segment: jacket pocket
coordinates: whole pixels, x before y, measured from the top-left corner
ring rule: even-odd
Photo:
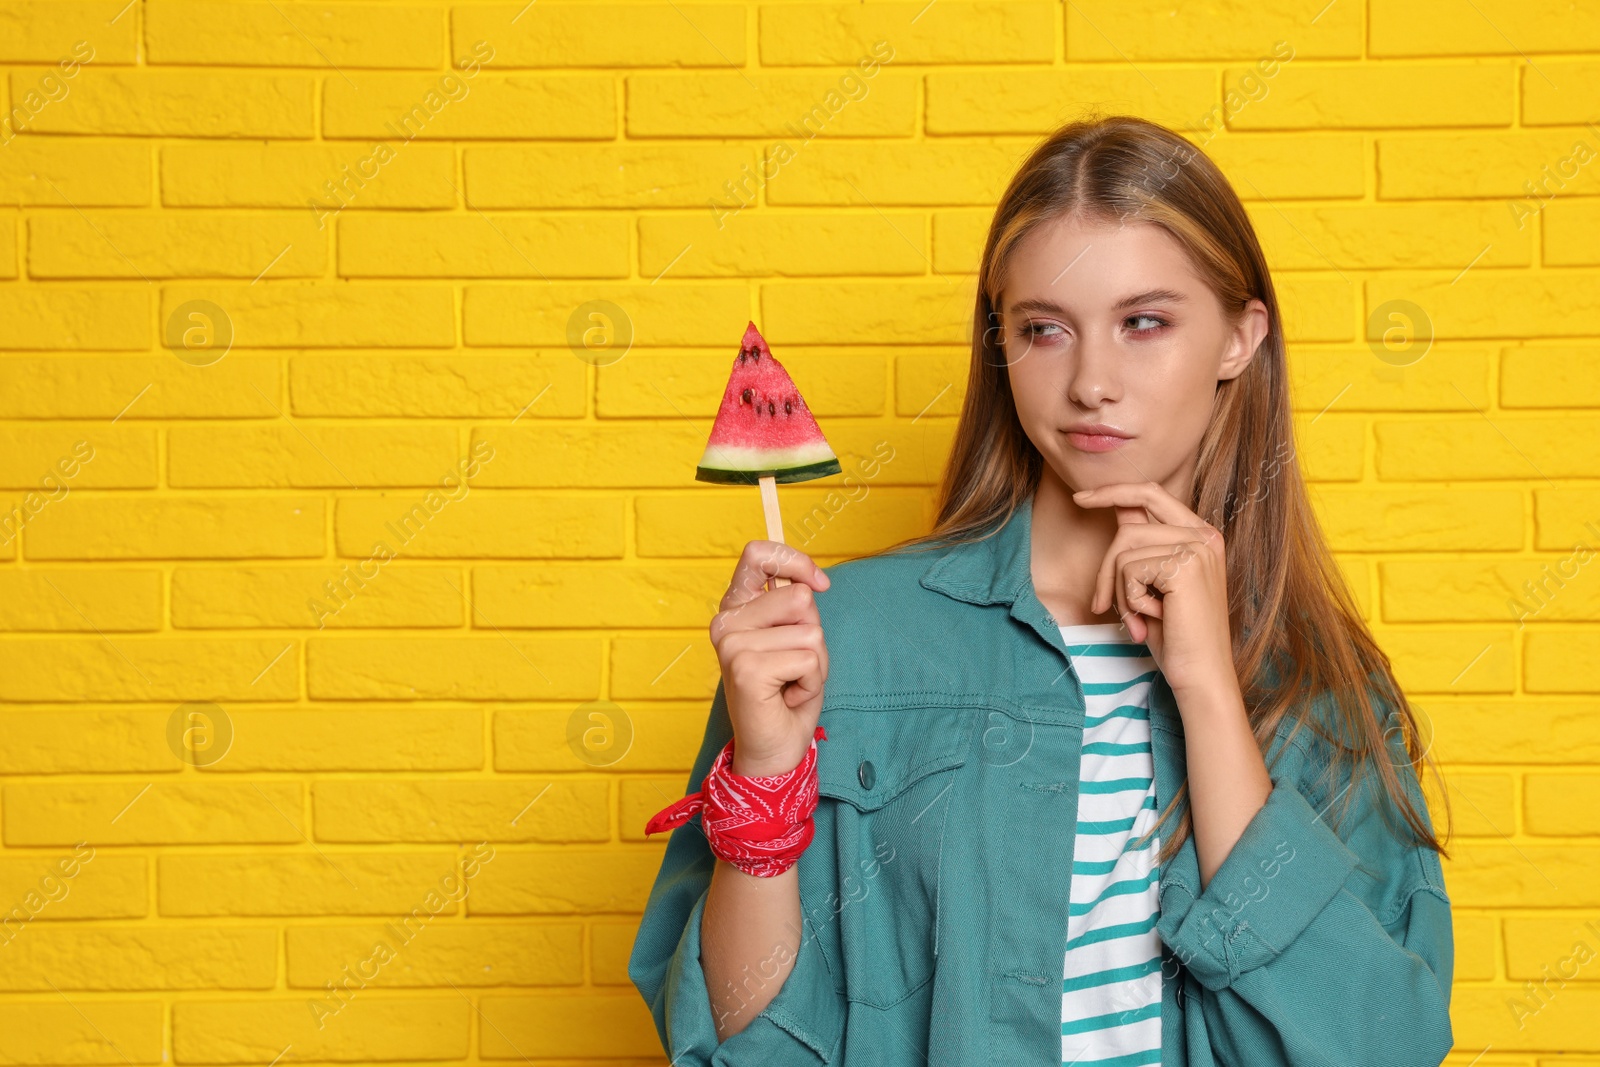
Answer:
[[[815,931],[839,990],[851,1000],[879,1007],[895,1004],[926,983],[934,973],[940,900],[940,873],[949,811],[955,800],[957,771],[967,760],[980,708],[918,705],[892,708],[826,707],[819,718],[828,738],[818,743],[819,836],[830,846],[836,866],[829,883],[801,880],[802,906]]]

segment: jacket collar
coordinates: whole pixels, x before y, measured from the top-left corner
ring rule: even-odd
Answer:
[[[922,575],[919,583],[926,588],[966,602],[983,605],[1001,603],[1014,605],[1026,587],[1031,593],[1031,525],[1032,497],[1030,493],[997,530],[982,540],[956,545],[943,553]]]

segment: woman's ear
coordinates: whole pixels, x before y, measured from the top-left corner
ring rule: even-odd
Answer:
[[[1236,379],[1247,368],[1268,332],[1270,317],[1266,304],[1258,299],[1252,299],[1247,304],[1238,323],[1229,338],[1226,350],[1218,370],[1218,380]]]

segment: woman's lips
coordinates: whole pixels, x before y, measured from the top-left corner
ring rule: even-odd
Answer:
[[[1066,436],[1070,444],[1080,451],[1097,453],[1111,451],[1127,443],[1130,438],[1111,434],[1071,431],[1066,431]]]

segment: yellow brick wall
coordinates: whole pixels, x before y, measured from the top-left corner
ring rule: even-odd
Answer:
[[[989,206],[1028,146],[1083,105],[1146,115],[1187,132],[1224,166],[1260,229],[1287,316],[1303,458],[1338,553],[1446,762],[1458,834],[1447,873],[1457,915],[1456,1063],[1600,1064],[1600,599],[1591,546],[1600,532],[1600,7],[1559,0],[1353,0],[1326,4],[1107,0],[897,3],[0,0],[0,521],[0,1064],[662,1061],[648,1015],[625,973],[632,932],[661,854],[643,819],[682,791],[717,675],[705,628],[740,544],[761,532],[758,494],[691,481],[738,333],[754,317],[800,382],[845,464],[892,447],[863,498],[828,480],[784,489],[790,539],[826,562],[923,530],[959,403],[972,276]],[[1406,301],[1431,350],[1384,348],[1391,301]]]

